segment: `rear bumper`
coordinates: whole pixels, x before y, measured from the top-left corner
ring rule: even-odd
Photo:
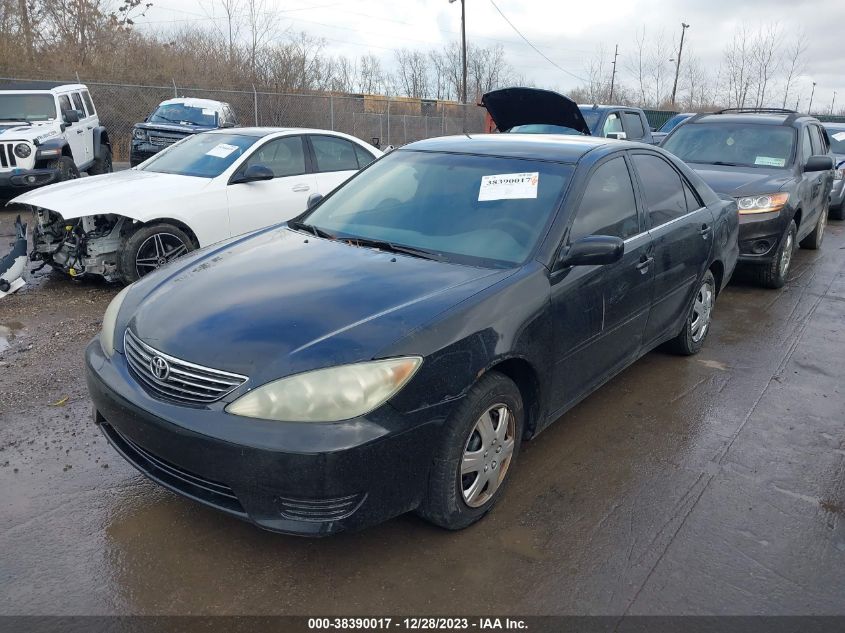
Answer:
[[[416,508],[426,489],[429,467],[439,427],[455,403],[405,415],[386,405],[368,416],[330,425],[271,423],[226,414],[222,409],[197,409],[160,402],[144,391],[132,377],[121,352],[107,360],[95,338],[86,351],[86,376],[95,411],[95,420],[110,443],[128,461],[149,478],[179,494],[272,531],[307,536],[321,536],[347,530],[357,530]],[[402,432],[387,432],[400,418]],[[184,420],[173,418],[181,410]]]
[[[0,172],[0,189],[8,189],[20,191],[40,187],[54,182],[59,178],[60,170],[41,168],[39,169],[18,169]]]

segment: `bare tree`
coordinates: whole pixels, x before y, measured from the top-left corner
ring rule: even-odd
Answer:
[[[726,98],[728,106],[745,107],[752,80],[752,59],[753,43],[745,25],[737,28],[730,39],[730,43],[724,51],[723,71],[726,82]]]
[[[385,91],[385,79],[380,60],[371,52],[362,56],[360,60],[359,85],[359,89],[362,93],[369,94],[378,94]]]
[[[797,77],[803,74],[806,68],[805,56],[807,51],[806,36],[802,29],[795,36],[791,44],[784,52],[783,66],[786,73],[784,81],[784,92],[783,96],[782,107],[786,108],[788,100],[790,96],[790,91]]]
[[[779,26],[775,23],[761,27],[755,37],[752,49],[752,61],[754,69],[754,77],[756,85],[755,102],[755,107],[761,107],[765,105],[767,92],[772,77],[778,71],[780,63],[779,44],[781,35]]]
[[[634,77],[636,83],[639,103],[644,106],[647,102],[646,93],[647,80],[646,75],[647,58],[646,45],[646,31],[645,26],[635,34],[635,52],[633,56],[627,57],[626,67]]]
[[[424,98],[429,96],[430,83],[429,79],[429,61],[424,52],[404,48],[396,51],[395,56],[397,70],[393,78],[394,84],[394,92],[410,97],[419,98]]]

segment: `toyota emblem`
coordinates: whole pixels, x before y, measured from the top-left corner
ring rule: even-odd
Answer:
[[[162,381],[167,380],[170,374],[170,366],[166,359],[160,356],[154,356],[149,363],[151,373],[157,380]]]

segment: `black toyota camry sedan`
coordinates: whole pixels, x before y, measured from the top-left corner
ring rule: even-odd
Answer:
[[[737,261],[738,216],[735,201],[721,199],[680,160],[653,146],[595,138],[513,134],[441,138],[414,143],[384,156],[295,220],[186,255],[123,290],[107,309],[101,334],[86,350],[87,377],[97,423],[116,450],[144,474],[177,493],[274,531],[316,536],[363,527],[412,510],[438,525],[455,530],[477,521],[494,506],[518,461],[520,445],[650,349],[666,342],[683,355],[698,352],[707,337],[716,296],[727,282]]]

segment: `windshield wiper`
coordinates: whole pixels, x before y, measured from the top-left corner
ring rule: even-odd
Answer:
[[[710,164],[724,166],[741,166],[737,163],[724,161],[715,161]]]
[[[168,117],[161,115],[155,115],[155,118],[160,119],[162,119],[168,122],[179,125],[181,125],[184,123],[181,121],[172,119]],[[151,121],[149,122],[153,123],[155,122]]]
[[[437,252],[426,249],[392,243],[388,241],[354,236],[344,236],[337,239],[353,245],[362,246],[367,246],[386,251],[398,253],[429,260],[441,261],[443,258],[442,254]]]
[[[318,237],[322,237],[326,239],[333,240],[337,239],[336,236],[316,226],[299,221],[290,220],[292,221],[288,221],[288,226],[297,230],[301,230],[309,232]]]
[[[29,120],[20,118],[10,117],[0,117],[0,121],[19,122],[23,124],[25,124],[29,126],[32,126],[32,124]]]

